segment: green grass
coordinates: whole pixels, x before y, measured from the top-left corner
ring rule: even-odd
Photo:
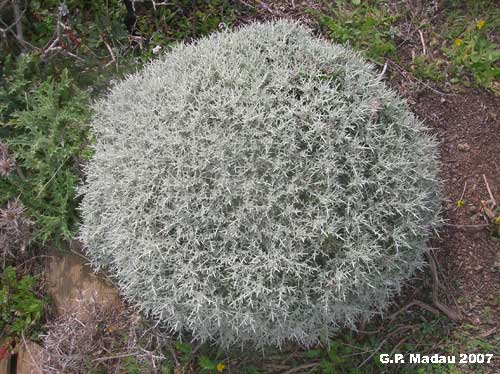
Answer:
[[[500,94],[500,48],[498,35],[500,30],[500,10],[492,0],[468,1],[447,1],[443,6],[443,15],[431,23],[423,16],[416,16],[403,6],[396,10],[389,7],[387,1],[344,1],[332,3],[324,2],[321,10],[314,9],[309,11],[324,35],[337,43],[350,45],[359,51],[367,58],[380,65],[388,58],[400,63],[401,57],[399,47],[402,43],[400,26],[408,17],[413,28],[423,30],[426,36],[428,52],[424,57],[419,50],[405,67],[420,80],[444,83],[448,81],[457,87],[464,86],[478,87],[489,90],[496,94]],[[414,33],[413,38],[418,41],[418,34]]]
[[[442,69],[445,62],[442,60],[422,55],[417,55],[412,61],[410,65],[410,71],[418,78],[422,80],[433,80],[439,82],[445,82],[445,75]]]
[[[390,14],[385,2],[377,1],[338,1],[333,5],[329,5],[321,12],[314,10],[309,11],[312,15],[319,23],[322,30],[329,38],[338,43],[343,44],[348,44],[360,51],[368,58],[379,63],[383,62],[384,57],[393,56],[396,51],[395,36],[396,38],[396,30],[393,26],[398,17]]]
[[[439,31],[445,39],[446,46],[441,49],[449,59],[451,66],[451,82],[477,86],[489,89],[500,95],[500,46],[494,37],[500,30],[500,9],[486,6],[492,4],[487,1],[474,3],[476,5],[464,11],[463,7],[451,8],[448,12],[445,23]]]

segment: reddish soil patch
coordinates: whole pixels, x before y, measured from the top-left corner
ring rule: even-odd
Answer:
[[[479,225],[487,223],[481,211],[481,202],[490,199],[483,175],[485,176],[496,201],[500,203],[500,119],[498,113],[500,106],[500,98],[484,92],[471,92],[450,96],[444,96],[434,93],[430,93],[415,100],[414,110],[426,124],[435,130],[441,142],[440,148],[442,165],[441,172],[443,187],[445,218],[450,226],[445,226],[440,234],[438,253],[442,267],[448,274],[448,278],[456,283],[455,297],[465,302],[464,313],[478,323],[479,313],[486,306],[498,309],[497,300],[500,289],[500,273],[498,268],[500,257],[500,243],[493,240],[488,227],[470,227],[464,225]],[[460,209],[456,202],[461,199],[466,203]],[[498,312],[496,321],[500,323]]]

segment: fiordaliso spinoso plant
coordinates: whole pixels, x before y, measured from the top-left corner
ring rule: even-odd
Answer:
[[[97,104],[92,126],[96,139],[95,154],[87,169],[87,183],[81,188],[83,221],[81,235],[96,266],[108,268],[115,275],[125,296],[145,312],[177,331],[187,330],[200,339],[215,339],[225,346],[233,343],[280,344],[289,338],[308,345],[339,327],[350,326],[383,310],[407,278],[422,264],[428,230],[437,221],[436,145],[400,99],[379,81],[371,66],[351,50],[311,36],[300,24],[283,21],[251,25],[234,32],[220,32],[190,45],[177,45],[173,50],[115,86],[104,100]]]

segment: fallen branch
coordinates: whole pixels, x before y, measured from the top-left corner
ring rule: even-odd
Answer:
[[[392,357],[397,351],[400,346],[407,340],[412,336],[406,335],[408,336],[403,337],[393,348],[389,354],[390,357]]]
[[[370,355],[357,367],[358,369],[365,365],[383,346],[387,341],[387,337],[386,339],[384,339]]]
[[[313,362],[315,363],[310,363],[298,366],[287,371],[282,374],[290,374],[298,372],[302,370],[315,368],[316,367],[320,365],[320,362]]]
[[[435,260],[429,253],[427,254],[433,280],[432,289],[432,299],[434,307],[423,302],[418,300],[414,300],[409,303],[399,310],[388,317],[389,320],[391,320],[411,307],[415,305],[432,313],[436,315],[443,313],[450,319],[455,321],[459,321],[463,319],[463,318],[459,312],[457,312],[441,302],[438,297],[439,293],[439,287],[443,287],[442,286],[439,280]]]
[[[432,293],[432,298],[434,306],[442,312],[447,315],[448,318],[455,321],[461,321],[463,318],[460,313],[452,309],[446,305],[441,302],[438,297],[439,289],[439,284],[440,284],[437,270],[436,263],[430,253],[427,254],[428,259],[433,280]]]
[[[421,301],[417,300],[414,300],[407,304],[399,310],[388,317],[388,319],[392,320],[393,319],[408,309],[415,305],[432,313],[438,315],[440,314],[439,310]]]

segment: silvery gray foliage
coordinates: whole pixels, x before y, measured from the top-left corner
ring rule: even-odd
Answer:
[[[372,67],[352,50],[314,37],[301,25],[284,20],[272,23],[253,24],[232,32],[220,32],[189,45],[182,44],[113,87],[108,96],[96,104],[92,127],[96,139],[94,156],[87,168],[87,183],[81,188],[83,223],[80,234],[96,267],[107,267],[116,278],[124,295],[142,310],[176,331],[190,330],[196,338],[213,339],[225,346],[235,343],[278,344],[291,339],[307,345],[342,326],[354,327],[356,322],[382,312],[401,285],[422,264],[429,230],[437,221],[438,194],[436,146],[419,121],[408,110],[404,102],[378,79]]]

